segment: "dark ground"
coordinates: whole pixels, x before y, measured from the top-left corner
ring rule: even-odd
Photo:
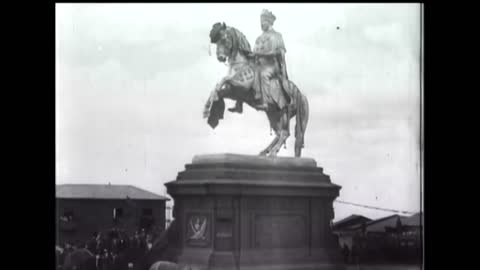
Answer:
[[[356,265],[347,265],[347,270],[421,270],[423,266],[419,265],[415,265],[413,264],[407,265],[408,264],[403,265],[399,264],[366,264],[362,265],[362,264],[358,266]]]

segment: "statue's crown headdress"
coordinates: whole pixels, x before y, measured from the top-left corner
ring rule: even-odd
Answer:
[[[261,20],[265,20],[273,24],[276,19],[275,15],[273,13],[266,9],[264,9],[261,14]]]

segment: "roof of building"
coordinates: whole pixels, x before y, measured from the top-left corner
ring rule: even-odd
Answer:
[[[404,219],[406,220],[402,220],[402,225],[407,226],[421,226],[422,223],[423,225],[423,216],[420,212],[408,217]]]
[[[333,226],[334,229],[349,229],[353,226],[364,223],[365,222],[369,222],[372,220],[368,218],[360,215],[357,215],[353,214],[345,218],[334,223]]]
[[[129,185],[118,185],[82,184],[64,184],[62,185],[56,185],[56,198],[81,199],[125,199],[158,200],[169,200],[169,198]]]
[[[396,228],[398,221],[403,226],[403,222],[409,217],[403,216],[401,216],[397,214],[393,214],[395,215],[387,216],[376,220],[370,221],[372,222],[367,223],[366,231],[369,232],[385,232],[385,231],[387,227],[392,228]]]
[[[388,228],[396,228],[397,226],[397,222],[400,222],[400,225],[403,225],[405,220],[409,218],[409,217],[397,215],[398,214],[394,214],[394,215],[387,216],[379,219],[369,221],[365,223],[365,228],[366,232],[385,232],[387,227]],[[344,229],[351,230],[358,230],[362,229],[363,225],[363,223],[359,223],[347,227]]]

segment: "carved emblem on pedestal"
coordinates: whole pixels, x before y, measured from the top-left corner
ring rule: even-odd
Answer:
[[[205,218],[204,217],[201,222],[200,220],[201,219],[197,217],[194,222],[194,220],[192,219],[190,219],[190,226],[192,233],[189,238],[189,239],[200,240],[205,240],[206,227],[207,223],[207,219]]]
[[[204,246],[209,244],[210,240],[210,224],[208,216],[204,215],[199,215],[195,214],[189,216],[187,226],[187,235],[186,239],[189,244],[197,246]]]

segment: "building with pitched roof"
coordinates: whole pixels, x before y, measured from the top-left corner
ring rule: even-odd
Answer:
[[[338,237],[339,243],[341,247],[347,246],[350,251],[352,248],[353,242],[353,238],[358,228],[364,224],[372,221],[371,219],[360,215],[353,214],[349,216],[334,223],[332,227],[333,231]]]
[[[333,223],[333,230],[338,231],[351,229],[353,227],[372,221],[371,219],[360,215],[352,214],[352,215]]]
[[[400,260],[404,261],[409,260],[419,261],[421,256],[421,238],[422,224],[421,213],[410,216],[402,216],[396,214],[373,220],[357,215],[352,215],[333,224],[333,228],[334,232],[338,237],[341,247],[360,256],[365,260]]]
[[[133,233],[137,230],[145,229],[146,231],[150,230],[163,231],[165,228],[165,205],[168,198],[130,185],[118,185],[78,184],[65,184],[56,186],[56,211],[57,243],[84,241],[88,240],[96,232],[104,232],[112,228],[117,228],[128,233]]]

